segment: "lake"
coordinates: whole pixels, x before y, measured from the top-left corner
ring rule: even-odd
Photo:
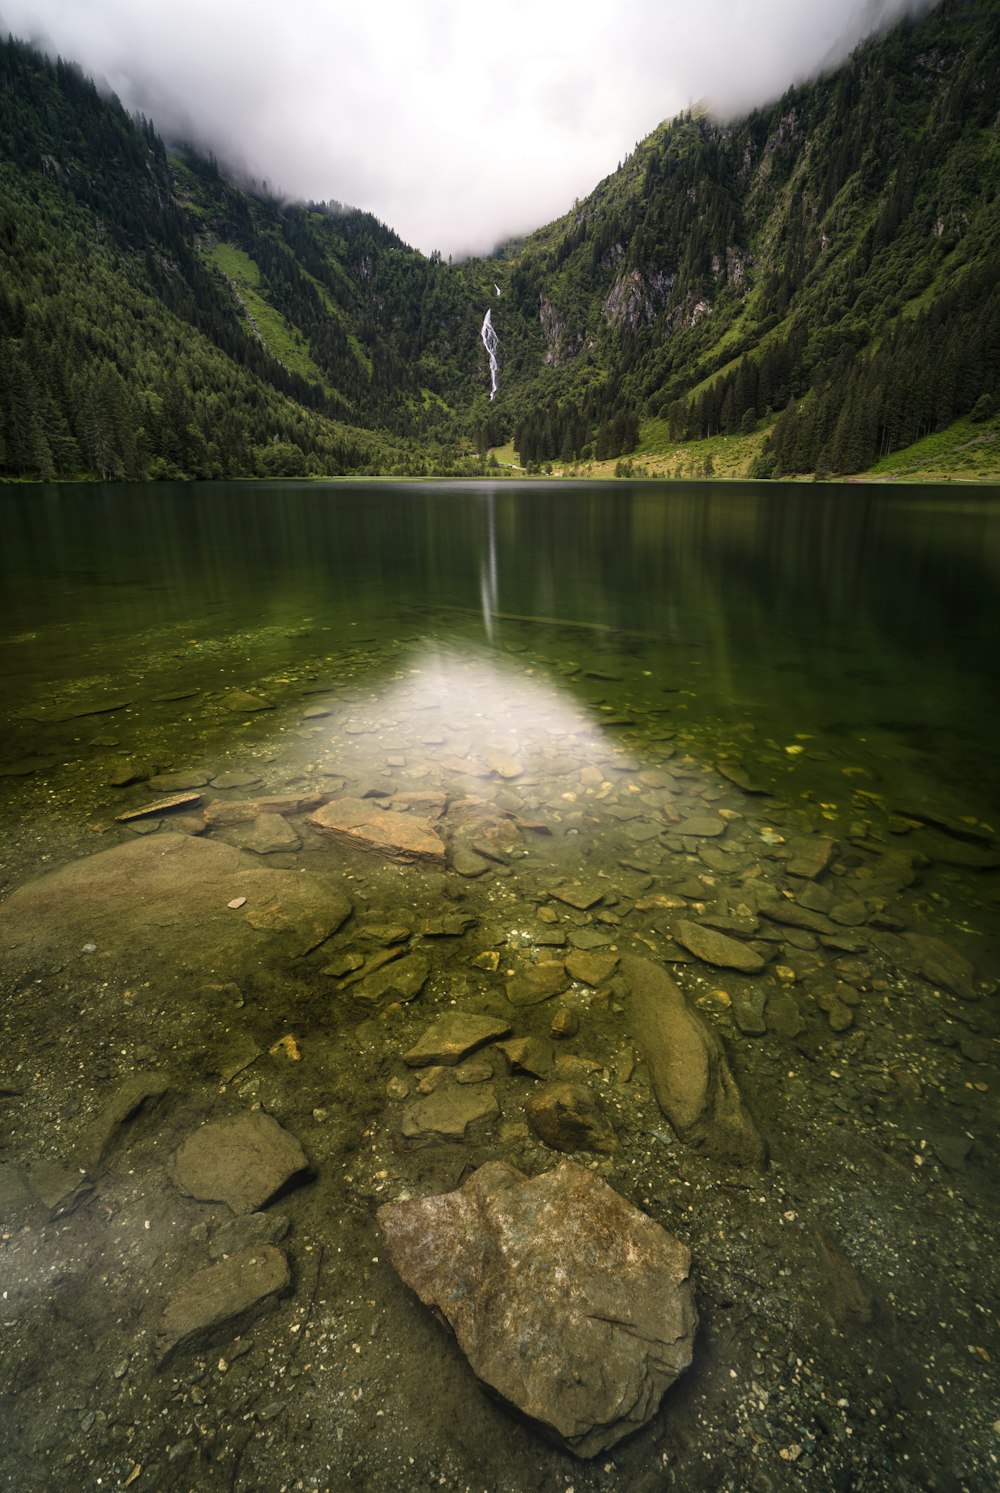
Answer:
[[[1000,974],[1000,491],[742,483],[373,483],[0,487],[0,954],[0,1285],[3,1289],[3,1486],[41,1489],[74,1476],[145,1487],[632,1489],[983,1488],[997,1479],[998,981]],[[693,1361],[643,1430],[580,1462],[483,1389],[454,1341],[388,1265],[376,1208],[458,1188],[480,1164],[500,1159],[534,1177],[569,1153],[690,1248],[700,1322]],[[652,1052],[630,982],[638,961],[667,972],[728,1067],[771,1160],[764,1170],[671,1123],[650,1089]],[[185,1171],[184,1146],[199,1129],[266,1113],[302,1146],[305,1165],[245,1205]],[[189,1282],[244,1249],[288,1260],[286,1284],[224,1326],[169,1337]],[[405,1059],[431,1026],[470,1011],[493,1019],[496,1040],[427,1062]],[[571,1141],[533,1118],[533,1096],[560,1082],[591,1106],[588,1139]]]

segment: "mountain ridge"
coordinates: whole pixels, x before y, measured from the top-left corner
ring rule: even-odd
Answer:
[[[489,257],[452,264],[419,254],[368,213],[253,194],[229,180],[210,156],[168,151],[148,121],[130,116],[71,64],[48,61],[21,41],[0,42],[0,471],[9,476],[196,477],[475,473],[496,470],[485,452],[505,446],[520,467],[599,472],[632,459],[658,475],[692,475],[689,454],[706,441],[742,437],[746,476],[850,475],[967,416],[994,433],[1000,384],[995,349],[1000,343],[1000,7],[995,0],[945,0],[926,15],[865,43],[838,69],[727,125],[692,110],[662,123],[569,213]],[[500,391],[491,403],[479,325],[489,306],[504,347]]]

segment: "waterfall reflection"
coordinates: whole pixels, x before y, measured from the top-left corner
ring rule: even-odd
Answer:
[[[490,488],[485,495],[487,528],[486,553],[480,565],[480,588],[485,632],[490,642],[494,642],[494,621],[499,605],[499,590],[495,503],[495,490]]]

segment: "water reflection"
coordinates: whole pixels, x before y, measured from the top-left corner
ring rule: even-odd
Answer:
[[[480,580],[484,625],[487,638],[492,644],[495,635],[494,619],[499,607],[499,570],[497,552],[495,510],[495,492],[491,487],[484,496],[487,510],[487,531],[486,552],[480,567]]]

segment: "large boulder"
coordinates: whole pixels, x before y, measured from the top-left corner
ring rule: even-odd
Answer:
[[[733,1165],[763,1168],[767,1161],[767,1147],[741,1097],[719,1038],[686,1001],[678,987],[659,965],[633,955],[621,960],[621,972],[630,989],[630,1018],[633,1035],[643,1052],[657,1102],[680,1140],[716,1160]]]
[[[195,957],[209,967],[226,958],[237,964],[256,958],[265,936],[279,935],[289,955],[301,956],[324,941],[349,917],[353,906],[332,878],[262,867],[259,857],[225,844],[176,832],[160,833],[83,858],[20,887],[0,907],[0,952],[14,964],[67,959],[89,946],[100,955],[127,956],[131,968],[176,966]]]
[[[697,1320],[687,1247],[589,1171],[569,1160],[533,1179],[500,1161],[484,1164],[454,1193],[384,1205],[377,1213],[391,1263],[422,1301],[444,1315],[477,1376],[580,1458],[595,1456],[647,1422],[656,1412],[665,1391],[691,1362]]]

